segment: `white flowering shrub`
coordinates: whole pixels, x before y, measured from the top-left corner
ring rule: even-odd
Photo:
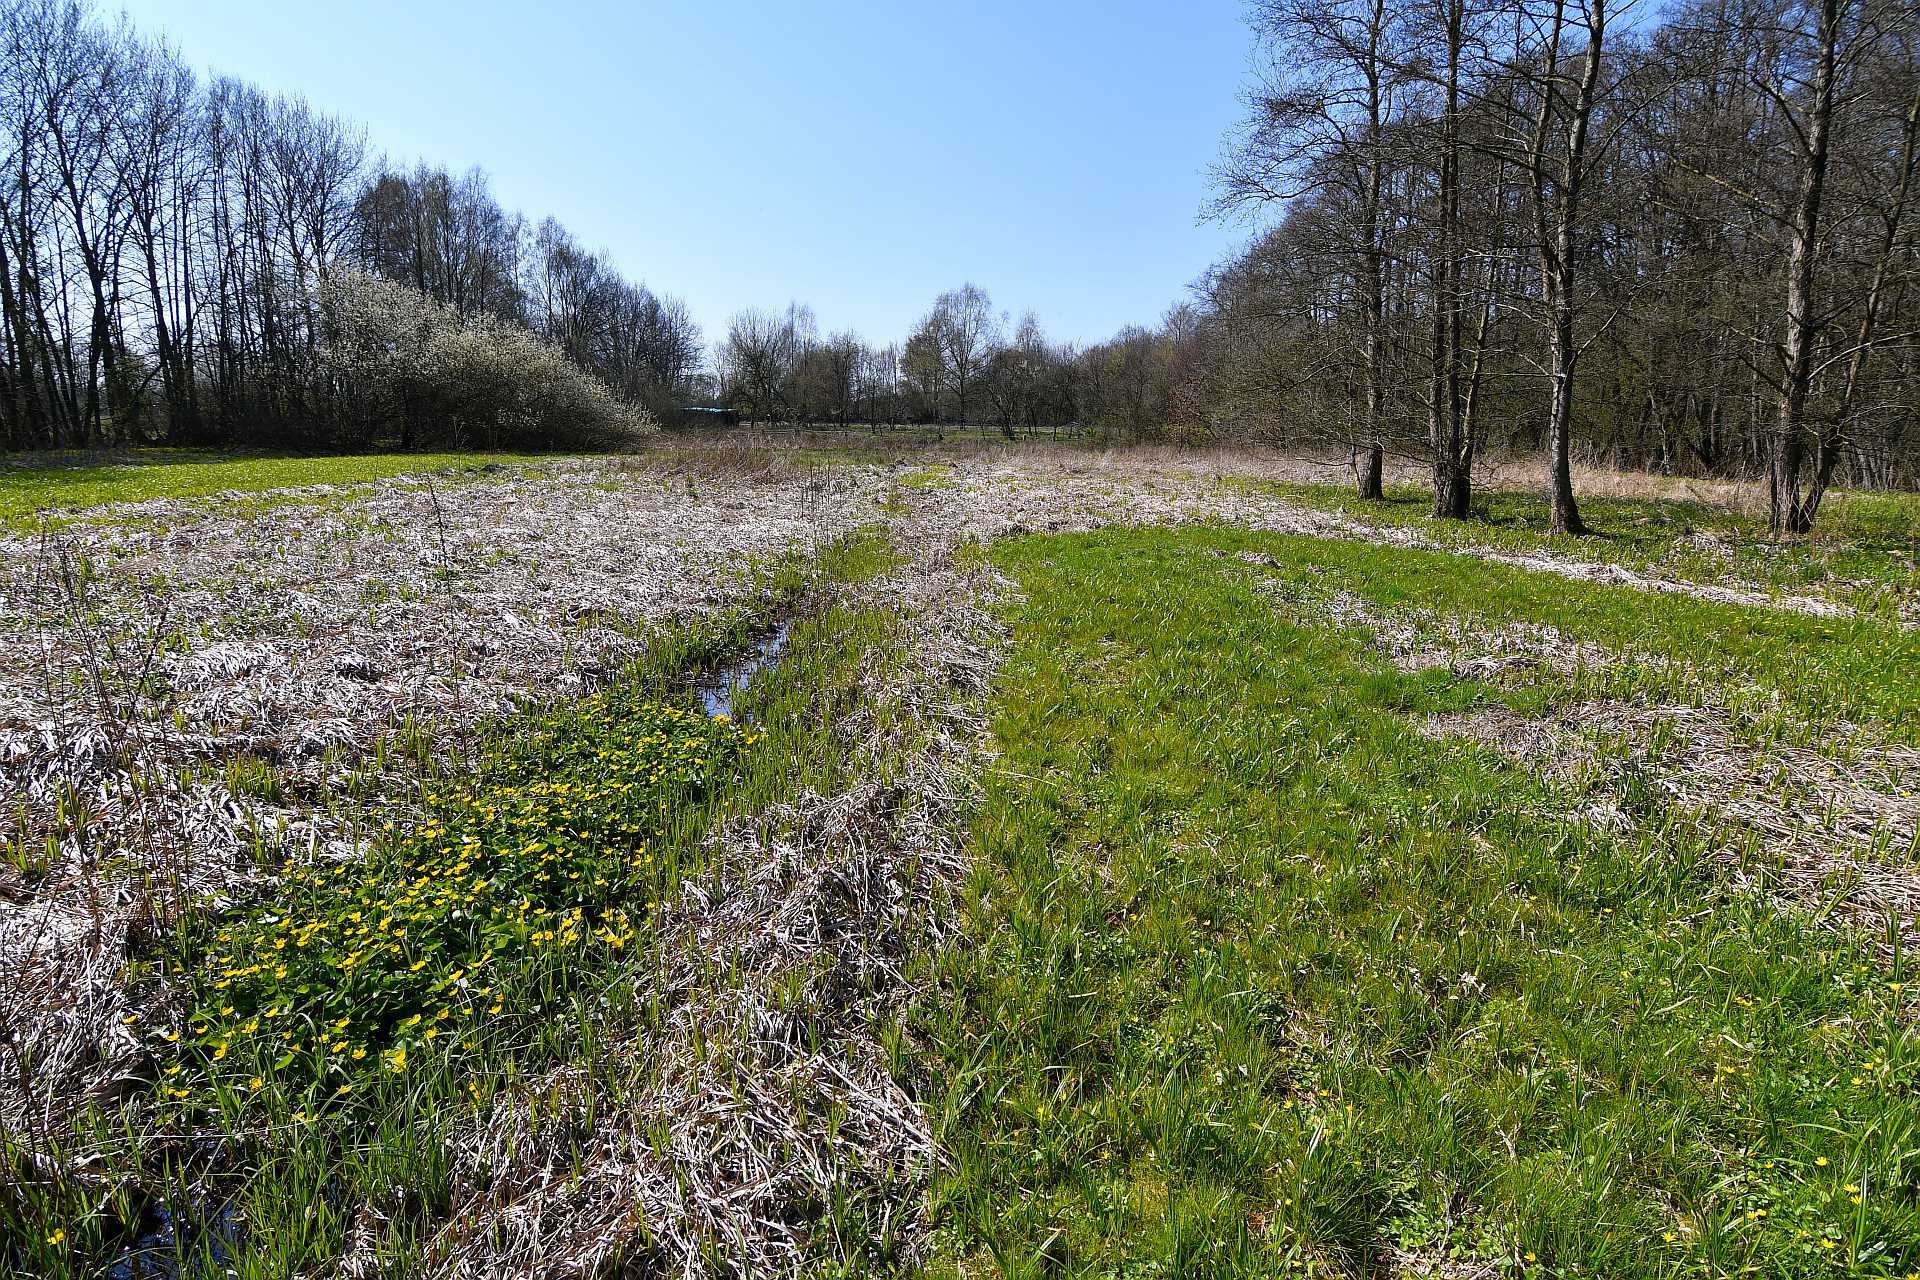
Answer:
[[[335,272],[321,289],[325,340],[323,359],[339,409],[363,437],[398,434],[405,443],[485,448],[605,448],[631,442],[658,429],[647,411],[621,401],[602,381],[575,366],[559,348],[517,325],[486,315],[464,317],[406,285],[355,272]]]

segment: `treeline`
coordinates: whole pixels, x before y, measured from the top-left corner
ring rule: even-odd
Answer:
[[[1208,312],[1215,413],[1354,452],[1362,494],[1376,493],[1385,454],[1415,455],[1432,465],[1437,514],[1465,512],[1475,456],[1490,444],[1547,450],[1556,527],[1580,528],[1568,465],[1577,460],[1769,479],[1777,530],[1807,529],[1831,484],[1912,485],[1920,477],[1914,193],[1920,86],[1915,7],[1903,0],[1688,0],[1632,26],[1612,0],[1261,0],[1254,8],[1268,68],[1250,95],[1250,120],[1221,167],[1222,208],[1272,207],[1278,225],[1212,279]]]
[[[1011,327],[971,285],[943,296],[904,343],[876,348],[847,333],[820,338],[805,307],[737,316],[720,351],[721,395],[754,417],[828,421],[980,421],[1012,434],[1070,427],[1110,437],[1196,439],[1235,435],[1351,455],[1361,495],[1378,496],[1387,457],[1417,460],[1431,469],[1436,515],[1468,512],[1475,464],[1488,450],[1545,452],[1555,528],[1582,529],[1572,478],[1574,463],[1769,480],[1776,529],[1805,531],[1832,485],[1920,485],[1920,295],[1915,295],[1915,181],[1920,149],[1920,17],[1902,0],[1696,0],[1626,21],[1616,0],[1262,0],[1253,8],[1263,70],[1248,94],[1249,117],[1218,168],[1219,212],[1266,214],[1270,227],[1161,322],[1084,350],[1047,343],[1032,316]]]
[[[588,443],[626,438],[693,401],[776,422],[987,424],[1005,433],[1195,440],[1231,434],[1351,454],[1362,495],[1376,495],[1390,455],[1431,467],[1437,515],[1467,512],[1475,461],[1490,449],[1546,452],[1555,527],[1581,528],[1571,469],[1577,461],[1769,480],[1777,529],[1805,530],[1830,486],[1920,483],[1920,326],[1913,188],[1920,159],[1920,17],[1909,0],[1691,0],[1627,23],[1613,0],[1257,0],[1262,70],[1218,174],[1220,213],[1259,210],[1270,227],[1161,321],[1085,348],[1050,342],[1031,313],[1016,323],[971,284],[941,295],[913,331],[885,347],[819,329],[807,307],[736,315],[706,372],[701,334],[683,306],[629,281],[550,219],[535,226],[495,202],[482,175],[384,166],[350,124],[230,78],[202,83],[169,47],[97,20],[80,0],[0,0],[0,447],[154,442],[324,446]]]
[[[479,172],[457,178],[428,167],[395,172],[374,159],[362,131],[299,100],[224,77],[202,82],[171,47],[100,20],[77,0],[0,0],[0,397],[0,447],[13,449],[149,443],[324,447],[605,444],[650,429],[651,414],[673,406],[701,357],[702,337],[682,306],[627,280],[550,219],[535,227],[498,206]]]
[[[1174,309],[1159,329],[1127,328],[1108,341],[1083,348],[1050,342],[1031,311],[1016,323],[994,310],[987,293],[971,284],[943,293],[905,341],[878,347],[847,331],[821,337],[811,308],[795,303],[782,312],[749,310],[736,315],[717,351],[716,401],[759,421],[791,423],[981,425],[1013,438],[1068,435],[1120,440],[1155,439],[1203,430],[1195,406],[1179,403],[1196,386],[1190,368],[1198,316],[1189,306]]]

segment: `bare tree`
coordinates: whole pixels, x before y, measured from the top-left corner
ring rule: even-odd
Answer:
[[[1587,201],[1596,165],[1604,161],[1608,140],[1594,144],[1595,113],[1619,90],[1620,78],[1608,70],[1605,59],[1610,0],[1546,0],[1537,12],[1519,10],[1514,70],[1533,101],[1531,128],[1524,154],[1539,279],[1540,304],[1547,341],[1549,493],[1549,527],[1551,532],[1577,535],[1586,533],[1572,486],[1570,453],[1574,414],[1576,366],[1582,349],[1576,342],[1576,325],[1583,292]]]
[[[1000,340],[998,326],[987,293],[970,283],[941,294],[921,327],[937,357],[942,388],[952,396],[959,423],[969,422],[970,397]]]
[[[1806,404],[1814,367],[1814,350],[1823,318],[1816,314],[1815,280],[1821,248],[1822,223],[1840,82],[1843,75],[1842,51],[1853,6],[1852,0],[1811,0],[1804,13],[1812,30],[1797,31],[1806,47],[1802,61],[1784,63],[1782,81],[1761,80],[1762,86],[1776,102],[1792,136],[1791,151],[1799,169],[1795,194],[1786,219],[1788,245],[1785,269],[1784,334],[1779,350],[1779,408],[1770,475],[1771,521],[1775,532],[1805,532],[1813,520],[1802,495],[1803,468],[1807,451]]]
[[[795,417],[793,379],[803,359],[816,340],[816,325],[811,310],[794,302],[783,314],[749,309],[735,315],[719,353],[720,372],[729,393],[742,399],[751,415],[766,421]]]
[[[1469,0],[1434,0],[1425,15],[1429,39],[1439,44],[1428,76],[1437,93],[1432,144],[1432,182],[1427,279],[1432,298],[1429,331],[1428,429],[1432,460],[1435,517],[1464,518],[1470,509],[1473,461],[1478,442],[1464,348],[1467,304],[1462,206],[1463,117],[1466,94],[1466,61],[1472,36]]]
[[[1387,198],[1396,160],[1394,130],[1406,81],[1399,19],[1384,0],[1262,0],[1251,16],[1266,57],[1260,82],[1249,96],[1250,115],[1216,172],[1219,212],[1272,203],[1288,205],[1310,194],[1320,197],[1324,228],[1342,260],[1337,269],[1351,280],[1349,294],[1357,308],[1364,405],[1352,439],[1357,491],[1361,498],[1380,498],[1387,441],[1386,298],[1388,250]]]

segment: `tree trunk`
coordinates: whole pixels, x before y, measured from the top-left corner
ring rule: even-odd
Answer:
[[[1361,500],[1380,500],[1383,496],[1385,378],[1381,346],[1385,324],[1386,284],[1381,222],[1385,180],[1384,133],[1386,108],[1381,75],[1381,40],[1386,21],[1385,0],[1374,0],[1368,28],[1369,41],[1366,65],[1368,97],[1367,163],[1363,226],[1366,243],[1364,255],[1365,331],[1363,351],[1366,381],[1363,459],[1356,476],[1357,495]]]
[[[1377,439],[1360,453],[1356,468],[1357,494],[1363,500],[1380,500],[1383,495],[1384,449]]]
[[[1876,263],[1849,362],[1840,401],[1832,421],[1821,435],[1817,462],[1808,490],[1801,500],[1796,523],[1802,531],[1810,530],[1834,475],[1848,432],[1848,426],[1858,399],[1860,383],[1874,340],[1911,192],[1916,156],[1916,146],[1920,141],[1920,91],[1916,92],[1904,120],[1901,165],[1892,207],[1888,210]]]
[[[1435,495],[1435,517],[1465,520],[1470,513],[1472,493],[1471,467],[1448,459],[1437,459],[1434,473]]]
[[[1429,422],[1434,468],[1434,517],[1463,520],[1468,513],[1471,491],[1471,441],[1463,400],[1461,357],[1464,322],[1461,292],[1462,263],[1459,242],[1459,153],[1460,63],[1465,34],[1462,0],[1447,0],[1445,95],[1440,137],[1434,271],[1434,314]]]
[[[1770,459],[1770,525],[1774,534],[1803,534],[1810,529],[1812,514],[1803,504],[1802,485],[1807,452],[1806,409],[1813,368],[1813,348],[1817,336],[1813,297],[1834,100],[1839,25],[1847,0],[1819,0],[1818,65],[1804,129],[1805,143],[1798,194],[1793,212],[1786,275],[1786,311],[1778,410]]]
[[[1565,0],[1555,0],[1548,32],[1540,94],[1529,161],[1542,300],[1547,312],[1549,383],[1548,425],[1550,533],[1580,535],[1586,532],[1571,483],[1570,447],[1577,348],[1575,344],[1574,253],[1585,167],[1585,149],[1596,92],[1605,28],[1605,0],[1591,0],[1585,16],[1588,36],[1580,77],[1565,108],[1565,139],[1557,175],[1548,176],[1548,147],[1560,113],[1560,49],[1565,20]]]
[[[1583,535],[1587,533],[1572,487],[1570,451],[1570,435],[1574,398],[1573,361],[1573,319],[1570,307],[1556,307],[1551,332],[1550,368],[1551,392],[1549,427],[1550,534]]]

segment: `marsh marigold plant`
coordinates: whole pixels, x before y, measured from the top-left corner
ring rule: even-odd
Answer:
[[[680,810],[703,799],[730,776],[739,748],[753,739],[729,721],[615,689],[574,704],[517,718],[499,726],[466,774],[429,785],[419,825],[384,831],[368,858],[296,867],[272,896],[223,920],[178,957],[176,972],[192,993],[193,1009],[181,1049],[215,1076],[231,1075],[257,1090],[272,1081],[321,1097],[344,1096],[366,1072],[403,1073],[436,1039],[462,1037],[507,1009],[505,988],[561,990],[580,957],[625,949],[678,870],[651,852],[650,842]]]

